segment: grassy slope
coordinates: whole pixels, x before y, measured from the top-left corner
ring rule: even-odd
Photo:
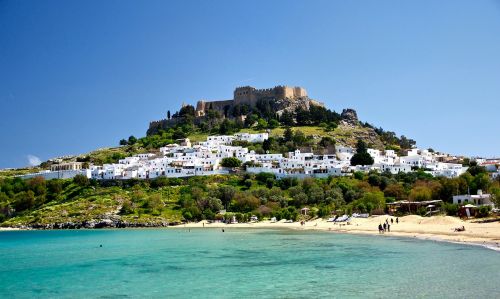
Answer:
[[[146,197],[156,193],[160,193],[164,206],[160,215],[150,215],[147,210],[138,208],[134,213],[127,215],[119,215],[121,204],[124,200],[129,200],[132,192],[130,188],[126,189],[118,187],[91,187],[83,188],[71,183],[63,191],[60,197],[62,199],[48,202],[39,207],[26,212],[22,215],[12,218],[2,223],[2,226],[16,226],[34,223],[44,224],[70,222],[80,222],[84,221],[105,219],[110,217],[117,218],[130,222],[137,222],[142,223],[156,221],[176,222],[182,219],[181,213],[177,206],[179,196],[178,187],[164,187],[157,190],[146,188],[140,188]]]
[[[355,147],[358,139],[362,138],[372,147],[380,149],[384,149],[384,145],[373,129],[361,127],[361,126],[354,127],[342,124],[340,124],[339,127],[332,131],[328,132],[321,127],[309,126],[300,126],[291,128],[294,130],[300,130],[307,136],[311,135],[319,137],[328,136],[334,138],[337,142],[337,144]],[[208,134],[199,133],[188,136],[194,142],[202,141],[206,140]],[[285,128],[281,127],[271,130],[270,136],[275,137],[282,137]],[[262,132],[255,129],[242,129],[241,132],[254,133]]]

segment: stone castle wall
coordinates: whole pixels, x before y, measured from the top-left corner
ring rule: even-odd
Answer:
[[[235,101],[231,100],[213,101],[208,101],[200,100],[199,102],[198,100],[196,107],[195,114],[197,117],[204,116],[206,111],[211,110],[215,110],[219,112],[223,115],[225,110],[225,109],[229,109],[226,107],[231,107]]]
[[[277,86],[273,88],[263,89],[259,89],[249,86],[245,86],[243,87],[237,87],[234,92],[233,100],[213,101],[208,101],[202,100],[197,102],[196,109],[196,117],[204,116],[208,110],[214,110],[219,111],[222,115],[229,108],[239,104],[245,104],[254,107],[259,99],[273,98],[278,100],[283,99],[295,99],[307,97],[307,93],[305,89],[301,87]]]
[[[221,115],[225,115],[233,106],[245,104],[254,107],[260,99],[272,99],[276,100],[276,104],[274,108],[278,110],[287,109],[294,109],[299,106],[308,109],[311,104],[314,105],[323,106],[323,104],[314,100],[308,98],[306,90],[301,87],[278,86],[266,89],[258,89],[249,86],[237,87],[234,91],[234,96],[232,100],[207,101],[203,100],[198,101],[195,108],[195,123],[201,123],[208,110],[213,110],[218,111]],[[182,120],[177,118],[173,118],[168,120],[166,119],[151,122],[148,131],[148,135],[156,132],[161,129],[166,129],[176,125]]]
[[[263,89],[256,89],[249,86],[235,88],[234,94],[234,104],[247,104],[252,106],[256,104],[259,99],[266,98],[284,99],[285,98],[294,98],[307,97],[307,93],[305,89],[301,87],[277,86],[273,88]]]

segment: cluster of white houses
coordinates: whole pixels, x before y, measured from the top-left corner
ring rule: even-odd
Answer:
[[[440,155],[427,150],[413,149],[409,151],[406,156],[399,156],[392,150],[386,150],[368,149],[368,153],[374,158],[374,164],[367,166],[350,166],[350,160],[355,152],[353,148],[337,145],[335,153],[318,155],[310,152],[303,152],[296,150],[285,155],[279,154],[258,154],[242,146],[234,145],[234,141],[245,141],[251,143],[262,142],[269,138],[268,133],[251,134],[247,133],[240,133],[230,136],[209,136],[206,141],[192,145],[189,139],[180,140],[178,144],[171,144],[161,148],[159,154],[146,153],[124,158],[113,164],[95,165],[90,165],[89,169],[82,169],[81,163],[76,162],[52,165],[51,170],[22,176],[26,178],[37,176],[42,176],[47,179],[56,178],[69,178],[79,174],[99,180],[124,179],[150,179],[162,176],[169,177],[184,177],[204,175],[225,174],[231,170],[221,166],[222,159],[234,156],[246,164],[246,171],[252,173],[266,172],[275,174],[278,178],[287,176],[304,177],[310,176],[319,177],[349,175],[356,171],[388,171],[394,174],[401,172],[409,172],[416,168],[423,168],[434,176],[456,177],[465,172],[467,168],[459,164],[440,162]]]
[[[209,136],[206,141],[194,145],[187,139],[181,141],[177,144],[173,144],[160,148],[161,154],[140,154],[120,160],[116,163],[90,167],[90,177],[96,179],[150,179],[162,176],[169,177],[184,177],[202,175],[225,174],[231,170],[221,166],[222,158],[235,157],[246,165],[246,171],[252,173],[266,172],[275,174],[278,178],[287,176],[304,177],[310,176],[319,177],[348,175],[355,171],[388,171],[394,174],[401,172],[409,172],[416,167],[427,168],[428,172],[436,176],[457,177],[468,169],[459,164],[437,162],[437,156],[429,151],[414,149],[408,152],[407,156],[398,157],[393,150],[382,151],[373,149],[367,150],[374,159],[375,163],[369,166],[350,166],[350,160],[355,150],[349,147],[338,146],[335,153],[323,155],[317,155],[310,152],[303,153],[299,149],[285,155],[279,154],[258,154],[245,147],[233,145],[233,141],[262,142],[268,138],[268,133],[253,134],[241,133],[230,136]]]

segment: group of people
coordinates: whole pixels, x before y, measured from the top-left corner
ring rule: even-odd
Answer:
[[[394,223],[394,219],[392,218],[390,218],[390,222],[391,224],[389,224],[389,219],[387,218],[383,224],[379,224],[378,228],[380,233],[390,232],[390,226]],[[399,218],[396,218],[396,223],[399,223]]]

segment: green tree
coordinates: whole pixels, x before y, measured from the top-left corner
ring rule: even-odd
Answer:
[[[235,122],[228,119],[224,119],[222,123],[220,124],[219,129],[219,133],[223,135],[229,134],[233,133],[237,131],[237,127]]]
[[[213,212],[217,212],[223,209],[223,205],[221,200],[217,198],[213,197],[208,197],[207,200],[206,208]]]
[[[306,145],[307,139],[305,135],[302,131],[298,130],[297,129],[294,133],[293,138],[294,145],[297,147]]]
[[[415,186],[410,192],[409,196],[409,200],[412,201],[427,201],[432,199],[432,191],[429,187],[425,186]]]
[[[491,182],[487,173],[478,173],[474,178],[471,185],[472,192],[477,192],[477,190],[481,190],[486,191],[488,190],[490,185],[491,185]]]
[[[397,183],[392,183],[394,184],[389,184],[384,190],[384,195],[387,197],[392,197],[396,199],[397,200],[402,200],[406,199],[406,193],[404,188],[401,184]]]
[[[221,185],[218,189],[219,197],[221,200],[225,208],[227,208],[229,204],[234,197],[236,193],[237,189],[232,186]]]
[[[193,106],[191,105],[184,105],[180,110],[178,114],[180,118],[181,117],[185,118],[188,117],[194,117],[195,115],[195,110]]]
[[[257,126],[256,127],[258,130],[262,130],[267,128],[268,126],[268,122],[265,120],[261,118],[259,118],[257,122]]]
[[[382,180],[380,176],[380,175],[373,173],[374,174],[370,174],[368,178],[368,183],[372,186],[380,186]]]
[[[61,180],[57,179],[52,179],[47,181],[47,188],[49,193],[53,195],[59,195],[63,190],[63,183]]]
[[[172,139],[183,139],[187,137],[186,133],[180,128],[177,128],[173,133],[172,135]]]
[[[322,203],[324,200],[324,192],[322,188],[315,184],[310,188],[309,189],[307,193],[308,195],[308,203],[311,204],[315,204]]]
[[[245,120],[245,126],[247,127],[251,127],[257,122],[259,118],[258,115],[251,113],[253,114],[248,115],[246,119]]]
[[[128,143],[129,145],[133,145],[137,142],[137,138],[135,136],[131,135],[128,139]]]
[[[33,191],[32,190],[28,190],[27,192],[23,191],[19,193],[17,193],[14,199],[14,207],[16,211],[22,211],[33,208],[35,204],[35,195]]]
[[[88,178],[86,176],[79,174],[80,175],[76,175],[73,179],[73,182],[79,186],[84,187],[88,186],[90,182]]]
[[[293,136],[294,136],[293,130],[289,127],[287,127],[284,132],[283,134],[283,138],[285,142],[288,142],[293,140]]]
[[[367,150],[366,143],[360,139],[357,144],[357,148],[356,152],[351,159],[351,164],[352,166],[361,165],[373,165],[374,161],[372,157],[368,154]]]
[[[234,157],[225,157],[227,158],[223,158],[221,162],[221,166],[225,167],[232,168],[240,167],[241,165],[241,161],[238,159]]]
[[[40,176],[32,178],[28,182],[28,186],[35,194],[35,196],[43,196],[45,195],[47,191],[46,182],[44,178]]]
[[[148,197],[148,199],[146,203],[146,208],[147,208],[154,214],[160,214],[162,209],[163,209],[164,205],[161,194],[157,193],[154,193]]]
[[[279,122],[275,119],[271,119],[268,123],[268,127],[269,129],[273,129],[279,127]]]
[[[496,185],[495,186],[491,188],[491,192],[492,200],[497,208],[500,208],[500,186]]]
[[[134,212],[134,208],[132,202],[128,199],[124,199],[122,203],[122,205],[120,209],[120,214],[124,215],[133,214]]]
[[[260,203],[260,200],[254,196],[249,193],[245,192],[237,192],[235,196],[234,201],[234,205],[235,211],[246,213],[246,212],[250,212],[254,210],[259,207]]]
[[[293,114],[287,110],[285,110],[282,114],[280,118],[280,122],[286,126],[293,126],[295,123]]]
[[[466,170],[473,176],[477,176],[479,174],[483,173],[487,173],[486,168],[482,166],[478,166],[477,163],[478,162],[473,161],[475,162],[471,162],[471,166]]]

